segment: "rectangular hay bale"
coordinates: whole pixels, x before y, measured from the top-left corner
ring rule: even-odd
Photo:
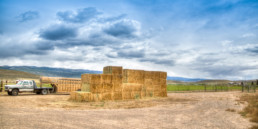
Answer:
[[[112,95],[113,95],[112,99],[115,100],[122,100],[122,92],[113,92]]]
[[[103,91],[103,85],[101,84],[90,84],[90,91],[93,93],[102,93]]]
[[[120,66],[107,66],[103,68],[103,74],[111,74],[115,75],[118,74],[119,75],[120,74],[121,75],[123,71],[123,68]]]
[[[144,84],[145,75],[145,71],[141,70],[140,70],[124,69],[123,72],[123,83],[131,83]]]

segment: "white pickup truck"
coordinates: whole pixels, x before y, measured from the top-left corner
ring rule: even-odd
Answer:
[[[34,80],[21,80],[23,81],[19,81],[16,85],[5,85],[5,90],[8,94],[9,95],[17,96],[19,93],[26,92],[33,92],[33,93],[45,95],[49,93],[55,93],[56,91],[56,86],[52,85],[52,87],[37,87],[37,86]]]

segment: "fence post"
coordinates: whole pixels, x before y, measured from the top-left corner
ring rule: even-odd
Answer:
[[[5,92],[5,88],[4,83],[5,82],[1,81],[1,86],[2,92]]]
[[[3,88],[1,79],[0,82],[0,92],[2,92],[2,88]]]
[[[242,88],[242,92],[244,92],[244,86],[243,82],[241,82]]]
[[[205,93],[206,91],[206,85],[204,85],[205,89]]]

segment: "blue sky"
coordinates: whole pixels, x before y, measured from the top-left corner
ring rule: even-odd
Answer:
[[[108,65],[115,65],[122,66],[126,68],[152,70],[167,71],[169,76],[194,77],[216,79],[258,79],[258,1],[254,0],[220,0],[216,1],[208,0],[133,0],[78,0],[74,1],[70,0],[0,0],[0,61],[0,65],[18,65],[40,66],[102,70],[102,67]]]

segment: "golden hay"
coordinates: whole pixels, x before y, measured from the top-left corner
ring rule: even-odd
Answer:
[[[101,77],[101,83],[112,83],[112,75],[108,74],[102,74]]]
[[[90,84],[88,83],[82,83],[81,90],[82,91],[86,91],[90,92]]]
[[[122,92],[122,83],[113,83],[113,91],[116,92]]]
[[[112,95],[113,95],[112,99],[115,100],[122,100],[122,92],[113,92]]]
[[[146,97],[167,97],[166,84],[166,80],[167,74],[166,72],[152,71],[135,70],[129,69],[123,69],[119,67],[108,66],[103,68],[103,74],[83,74],[81,77],[81,91],[90,91],[91,95],[82,93],[80,93],[77,96],[76,94],[77,100],[88,101],[114,100],[131,99],[138,99]],[[62,86],[74,82],[60,82],[60,90],[70,90],[75,89],[75,86]],[[72,92],[71,94],[71,99],[75,96]]]
[[[112,83],[118,83],[122,84],[123,78],[123,76],[121,75],[112,75]]]
[[[71,92],[70,95],[70,100],[81,102],[85,101],[88,102],[92,101],[92,93],[90,92],[85,92],[77,91],[73,91],[75,92]]]
[[[122,72],[123,68],[119,66],[107,66],[103,68],[103,74],[109,74],[118,75],[116,74],[121,75],[123,71]]]
[[[103,92],[110,92],[110,94],[113,90],[113,84],[111,83],[105,83],[101,84],[103,85]]]
[[[103,91],[103,85],[101,84],[90,84],[90,92],[95,93],[102,93]]]
[[[102,94],[98,93],[94,93],[96,94],[92,94],[92,101],[96,101],[94,102],[99,101],[104,100],[102,98]]]
[[[142,70],[136,70],[128,69],[124,69],[123,72],[123,83],[131,83],[144,84],[144,80],[145,78],[144,73],[146,73]]]
[[[102,99],[100,100],[112,100],[113,94],[110,92],[105,92],[103,93],[102,94]]]

